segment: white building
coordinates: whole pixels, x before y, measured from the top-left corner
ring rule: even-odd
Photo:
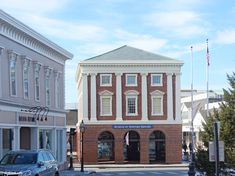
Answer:
[[[206,91],[200,91],[194,90],[193,93],[193,101],[194,107],[193,105],[194,116],[193,125],[195,134],[196,144],[197,145],[199,145],[201,140],[200,137],[199,132],[204,130],[203,129],[202,123],[206,123],[207,117],[207,95]],[[183,141],[184,139],[188,145],[191,141],[191,124],[192,116],[191,111],[192,107],[191,96],[191,90],[181,90],[181,105],[182,123]],[[208,94],[209,99],[208,112],[213,112],[213,108],[218,109],[220,104],[223,100],[223,96],[220,94],[216,93],[212,91],[209,91]]]
[[[47,148],[51,150],[59,161],[63,164],[66,160],[66,114],[64,108],[64,73],[65,61],[72,58],[72,54],[47,39],[38,33],[11,16],[0,10],[0,158],[9,150]]]

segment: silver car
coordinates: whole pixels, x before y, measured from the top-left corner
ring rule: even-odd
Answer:
[[[11,151],[9,152],[1,159],[0,164],[0,176],[59,176],[59,173],[58,164],[51,152],[47,150],[35,150],[30,151],[26,150],[22,150],[18,151]]]

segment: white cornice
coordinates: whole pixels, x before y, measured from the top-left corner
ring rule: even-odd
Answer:
[[[74,56],[69,52],[52,42],[44,37],[40,34],[35,31],[22,23],[4,12],[0,9],[0,34],[17,42],[41,54],[53,60],[62,64],[63,64],[65,60],[70,59]]]

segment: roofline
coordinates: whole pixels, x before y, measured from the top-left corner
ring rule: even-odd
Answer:
[[[61,47],[43,36],[31,28],[21,22],[13,17],[2,10],[0,8],[0,19],[1,19],[13,26],[21,31],[22,31],[28,35],[36,39],[42,43],[45,44],[50,47],[56,51],[61,54],[68,59],[72,59],[73,58],[73,54],[66,50]]]

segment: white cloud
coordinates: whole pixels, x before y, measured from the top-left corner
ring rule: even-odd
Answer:
[[[204,26],[204,22],[200,19],[201,17],[196,13],[192,11],[173,11],[169,12],[159,12],[150,14],[146,16],[145,15],[145,19],[149,25],[154,26],[158,28],[165,33],[169,33],[169,36],[173,34],[182,37],[186,37],[205,33],[206,32],[206,28]]]
[[[42,0],[38,1],[28,0],[1,0],[1,8],[4,10],[8,10],[12,12],[16,11],[17,12],[19,13],[19,11],[26,13],[34,13],[40,14],[44,13],[49,12],[63,8],[64,6],[70,2],[70,0]]]
[[[226,29],[228,30],[220,31],[217,33],[216,41],[215,39],[216,43],[223,44],[235,44],[235,29]]]

